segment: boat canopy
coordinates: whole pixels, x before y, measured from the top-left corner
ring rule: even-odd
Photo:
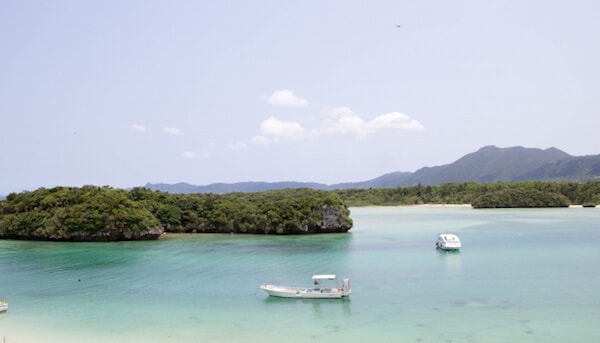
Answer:
[[[312,278],[313,280],[322,279],[334,280],[336,277],[336,275],[332,274],[324,274],[322,275],[313,275]]]

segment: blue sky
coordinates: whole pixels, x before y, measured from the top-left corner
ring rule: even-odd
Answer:
[[[600,122],[600,1],[472,1],[466,0],[444,1],[320,1],[150,1],[56,1],[6,0],[0,2],[0,142],[3,148],[0,194],[53,186],[109,185],[115,187],[134,187],[150,182],[206,184],[217,182],[265,181],[305,181],[327,183],[363,181],[394,171],[414,171],[422,167],[447,164],[486,145],[544,148],[555,147],[576,156],[600,153],[596,135]]]

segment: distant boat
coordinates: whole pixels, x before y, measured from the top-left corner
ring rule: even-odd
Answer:
[[[440,234],[437,239],[435,244],[437,249],[440,249],[449,251],[458,250],[461,248],[461,244],[460,240],[457,235],[446,233],[444,234]]]
[[[351,292],[350,283],[349,279],[343,279],[343,284],[341,288],[336,283],[334,287],[322,287],[323,282],[335,282],[336,278],[336,275],[328,274],[323,275],[313,275],[312,279],[313,283],[313,288],[286,286],[264,284],[259,287],[271,296],[289,298],[336,298],[349,297]]]
[[[4,312],[8,310],[8,303],[5,302],[0,300],[0,312]]]

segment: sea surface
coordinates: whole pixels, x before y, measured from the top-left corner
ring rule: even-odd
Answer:
[[[45,342],[185,342],[482,342],[600,342],[600,208],[476,210],[466,206],[418,206],[414,207],[368,207],[350,208],[355,227],[348,233],[305,236],[280,236],[212,234],[169,235],[157,241],[106,243],[67,243],[0,240],[0,298],[10,303],[8,312],[0,314],[0,339],[2,343]],[[311,275],[331,273],[351,280],[352,294],[349,299],[333,300],[282,299],[269,297],[258,287],[263,283],[309,286]],[[434,247],[436,235],[443,232],[457,233],[464,247],[459,253],[439,252]]]

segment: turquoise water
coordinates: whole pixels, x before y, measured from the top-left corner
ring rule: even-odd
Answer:
[[[469,207],[426,206],[422,207],[372,207],[351,209],[355,227],[347,234],[284,237],[239,235],[172,235],[155,242],[71,243],[0,241],[0,297],[10,303],[9,311],[0,315],[0,339],[7,343],[28,342],[258,342],[600,342],[600,209],[473,210]],[[353,290],[351,298],[344,300],[312,300],[268,298],[258,287],[262,282],[310,286],[310,276],[318,273],[331,273],[350,278]],[[436,234],[447,231],[458,234],[464,246],[460,253],[442,253],[434,249]]]

